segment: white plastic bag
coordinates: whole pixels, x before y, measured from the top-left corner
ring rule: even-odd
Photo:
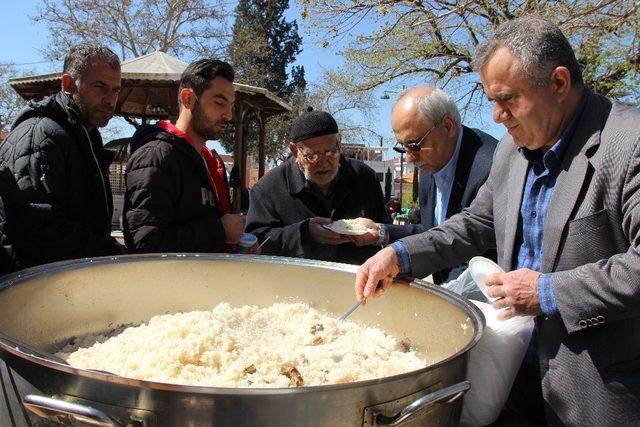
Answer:
[[[467,268],[459,277],[441,285],[445,288],[469,299],[484,302],[490,302],[474,280],[471,274],[471,269]]]
[[[483,313],[486,320],[486,328],[478,344],[470,351],[467,369],[467,378],[471,383],[471,389],[464,395],[460,426],[483,426],[495,422],[504,406],[517,373],[526,352],[534,325],[533,317],[517,317],[504,321],[496,319],[501,310],[496,310],[487,302],[491,300],[486,293],[486,286],[484,281],[488,275],[494,272],[502,271],[499,266],[486,258],[476,257],[470,261],[468,269],[457,279],[442,286],[469,298]],[[474,295],[482,295],[484,302],[471,300]]]
[[[483,426],[495,422],[499,416],[505,404],[514,381],[527,349],[533,328],[533,317],[517,317],[504,321],[498,320],[496,315],[500,312],[487,303],[472,301],[483,313],[486,319],[486,328],[480,342],[470,351],[467,372],[467,377],[471,384],[471,389],[465,394],[460,424],[462,426]]]

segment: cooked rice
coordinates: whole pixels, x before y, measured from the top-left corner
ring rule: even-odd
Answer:
[[[374,327],[364,327],[348,320],[338,324],[336,319],[300,303],[278,303],[266,308],[254,306],[232,307],[226,303],[221,303],[211,311],[201,311],[155,316],[148,323],[126,329],[116,336],[109,338],[98,335],[84,337],[70,344],[57,354],[73,366],[108,371],[125,377],[180,384],[227,387],[275,387],[308,386],[350,382],[384,377],[426,367],[426,360],[397,340]]]
[[[332,225],[336,230],[343,230],[351,232],[365,232],[368,230],[367,227],[356,219],[341,219],[333,222]]]

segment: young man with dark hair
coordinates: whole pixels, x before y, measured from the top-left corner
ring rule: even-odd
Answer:
[[[76,258],[118,254],[125,250],[110,236],[113,207],[107,171],[114,155],[104,148],[98,128],[106,126],[113,114],[120,89],[121,75],[119,58],[110,50],[101,45],[82,44],[72,48],[64,63],[60,92],[37,103],[30,103],[15,121],[12,131],[0,147],[1,188],[7,216],[7,233],[14,250],[17,262],[23,267]]]
[[[136,252],[221,252],[229,249],[241,239],[245,218],[238,214],[231,214],[228,187],[224,165],[220,157],[206,147],[206,141],[218,139],[232,117],[232,110],[235,100],[233,69],[228,63],[211,59],[201,59],[189,65],[182,74],[178,96],[181,111],[175,125],[168,121],[161,121],[156,124],[140,128],[134,135],[131,148],[132,154],[127,166],[126,187],[124,210],[124,234],[127,247]]]

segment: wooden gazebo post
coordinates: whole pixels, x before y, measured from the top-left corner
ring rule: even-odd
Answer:
[[[245,186],[246,169],[246,139],[244,136],[245,125],[244,120],[247,109],[242,99],[237,99],[234,107],[235,127],[234,162],[234,169],[237,169],[237,174],[232,173],[232,177],[236,177],[240,178],[229,183],[233,186],[232,203],[232,211],[236,213],[240,212],[241,208],[241,194],[242,190]]]
[[[264,176],[265,168],[265,149],[264,145],[265,141],[265,121],[261,113],[258,116],[259,126],[260,124],[259,142],[258,177],[260,178]]]

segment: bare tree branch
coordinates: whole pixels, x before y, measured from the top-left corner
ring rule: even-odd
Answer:
[[[585,82],[598,93],[636,103],[640,98],[640,65],[638,61],[640,38],[638,31],[640,19],[640,2],[624,0],[419,0],[299,0],[304,10],[305,22],[325,45],[335,43],[340,45],[345,64],[338,72],[344,85],[338,93],[356,97],[359,92],[371,92],[388,84],[396,85],[400,82],[427,82],[445,87],[464,98],[463,105],[476,108],[485,104],[478,86],[478,80],[470,64],[474,47],[487,37],[495,26],[509,19],[528,14],[536,14],[559,25],[575,47],[576,55],[582,66]]]
[[[6,64],[0,63],[0,131],[5,131],[9,129],[20,110],[27,104],[13,89],[9,84],[9,78],[18,77],[18,71],[13,64]]]
[[[44,22],[48,25],[50,42],[43,54],[50,59],[61,59],[66,53],[69,47],[82,41],[99,42],[115,48],[123,58],[139,56],[157,50],[168,52],[182,56],[197,56],[203,53],[218,50],[224,45],[228,38],[224,33],[225,20],[229,13],[229,5],[220,0],[174,0],[161,2],[144,0],[43,0],[38,11],[32,18],[35,22]],[[217,28],[221,31],[211,30]]]

